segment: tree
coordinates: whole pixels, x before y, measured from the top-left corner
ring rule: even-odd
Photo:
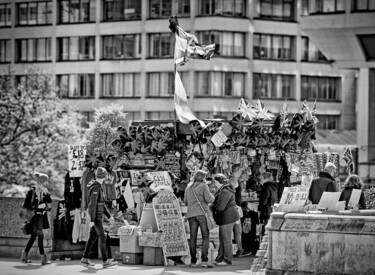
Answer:
[[[74,111],[67,101],[59,99],[57,95],[58,89],[54,84],[51,76],[35,68],[31,68],[27,72],[26,76],[20,79],[11,74],[0,76],[0,163],[0,184],[3,191],[12,186],[16,185],[29,186],[35,183],[34,172],[39,171],[48,174],[50,178],[49,190],[56,196],[61,197],[64,184],[64,177],[68,168],[68,144],[82,144],[84,140],[84,130],[80,126],[80,115]]]
[[[120,137],[117,128],[120,126],[127,128],[127,124],[126,117],[127,113],[124,113],[123,106],[118,105],[111,103],[113,104],[95,110],[94,118],[94,122],[90,124],[88,141],[87,146],[87,151],[92,154],[97,153],[105,158],[111,155],[116,155],[117,154],[111,146],[111,142]]]

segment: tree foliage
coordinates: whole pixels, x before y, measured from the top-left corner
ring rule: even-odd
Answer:
[[[80,126],[80,116],[72,108],[67,101],[59,99],[57,95],[57,90],[50,75],[46,74],[35,68],[27,70],[26,78],[18,79],[12,74],[0,75],[0,163],[0,192],[10,186],[18,185],[29,186],[35,182],[33,174],[36,171],[47,173],[50,178],[49,190],[56,196],[61,197],[64,184],[64,177],[68,168],[67,144],[84,144],[84,131]]]
[[[116,153],[111,146],[111,142],[117,138],[119,138],[119,134],[117,128],[120,126],[127,128],[126,114],[123,109],[123,106],[114,104],[112,104],[95,110],[94,118],[94,122],[90,124],[88,141],[87,146],[87,151],[92,154],[96,153],[104,157],[111,155],[116,155]]]

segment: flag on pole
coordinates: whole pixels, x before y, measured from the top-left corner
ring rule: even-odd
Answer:
[[[192,112],[188,104],[188,102],[185,90],[178,72],[176,70],[175,79],[175,85],[174,102],[176,114],[178,118],[182,123],[187,124],[191,121],[195,120],[199,121],[200,125],[204,128],[206,126],[204,122],[198,119]]]
[[[252,121],[256,118],[258,114],[258,110],[256,110],[253,106],[248,104],[243,98],[241,98],[237,111],[238,114],[239,112],[242,116],[242,117],[246,119],[247,118],[251,121]]]
[[[175,33],[175,40],[176,38],[175,47],[175,54],[174,52],[175,65],[184,65],[190,58],[197,59],[201,59],[210,60],[214,53],[215,48],[215,44],[205,45],[200,44],[195,36],[191,34],[186,32],[181,28],[179,27],[177,18],[172,16],[169,20],[170,24],[169,28]]]
[[[350,174],[354,172],[354,162],[351,150],[349,149],[351,148],[346,148],[343,154],[342,159],[346,162],[347,166],[348,174]]]

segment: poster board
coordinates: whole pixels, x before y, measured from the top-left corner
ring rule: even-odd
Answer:
[[[166,189],[170,191],[171,192],[173,192],[172,181],[167,171],[157,171],[153,172],[149,172],[145,174],[150,177],[153,181],[153,182],[150,186],[150,188],[154,191],[158,191],[164,189]]]
[[[153,207],[158,229],[164,232],[165,234],[163,249],[165,259],[165,263],[167,264],[166,257],[177,256],[182,256],[189,255],[189,248],[182,215],[178,199],[173,193],[166,190],[160,190],[156,196],[153,200]]]
[[[288,211],[302,211],[304,206],[306,203],[308,198],[309,188],[305,186],[296,186],[294,187],[285,187],[282,196],[280,200],[279,206],[276,211],[290,212]]]
[[[318,209],[335,210],[336,210],[337,204],[339,201],[339,197],[340,199],[341,192],[323,192],[322,196],[318,204]]]
[[[85,167],[86,154],[86,150],[87,150],[85,145],[68,145],[68,155],[69,171],[70,177],[81,177],[83,174]]]
[[[360,199],[362,191],[358,189],[352,189],[351,197],[350,198],[348,204],[348,206],[358,206]]]

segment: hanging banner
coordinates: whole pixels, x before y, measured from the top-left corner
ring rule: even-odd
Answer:
[[[85,145],[68,145],[68,153],[69,171],[70,177],[80,177],[84,174],[83,173],[85,166],[86,154],[86,150],[87,150]]]

